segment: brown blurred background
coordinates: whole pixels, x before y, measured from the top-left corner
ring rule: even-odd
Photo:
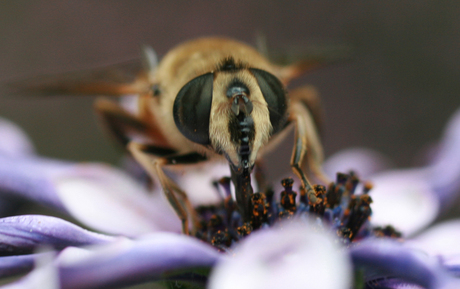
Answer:
[[[444,124],[460,104],[460,5],[457,1],[198,1],[0,1],[0,82],[25,78],[30,76],[71,71],[115,63],[139,56],[140,46],[146,44],[152,45],[160,56],[182,41],[200,36],[221,35],[233,37],[254,45],[256,32],[264,33],[270,46],[277,50],[305,47],[306,51],[341,46],[352,47],[353,56],[350,60],[315,71],[297,80],[293,85],[312,84],[320,91],[327,117],[324,132],[324,143],[327,156],[349,146],[365,146],[381,151],[393,159],[397,166],[408,166],[413,164],[419,150],[440,137]],[[8,118],[22,126],[31,136],[40,154],[53,157],[83,161],[102,161],[115,163],[119,161],[120,153],[102,133],[95,119],[92,109],[93,98],[71,97],[36,98],[7,95],[5,88],[0,88],[0,116]],[[282,152],[287,168],[290,148]]]
[[[25,1],[0,1],[0,116],[10,119],[24,128],[33,140],[40,154],[51,157],[83,161],[101,161],[118,164],[121,154],[101,131],[93,114],[92,105],[94,98],[68,97],[37,98],[8,95],[1,83],[33,76],[71,71],[112,64],[139,56],[140,46],[146,44],[153,46],[160,56],[182,41],[200,36],[215,35],[230,36],[254,45],[256,32],[264,33],[270,46],[278,50],[303,47],[308,51],[316,51],[338,46],[352,47],[353,56],[350,60],[316,71],[297,80],[293,85],[312,84],[320,91],[327,117],[324,129],[324,145],[327,156],[349,146],[361,146],[373,148],[389,156],[398,167],[412,165],[422,149],[439,138],[447,119],[460,105],[460,2],[456,0],[425,1],[421,0],[405,1],[272,1],[268,0],[240,1],[65,1],[55,0]],[[286,147],[278,158],[285,159],[279,169],[287,172],[291,147]]]

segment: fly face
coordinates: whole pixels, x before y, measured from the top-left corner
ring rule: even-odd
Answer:
[[[222,62],[215,71],[199,76],[188,83],[180,90],[174,104],[174,116],[176,124],[182,134],[192,141],[205,146],[226,157],[230,164],[233,171],[239,174],[245,171],[250,173],[256,160],[258,151],[269,141],[271,135],[283,128],[287,120],[287,99],[282,85],[276,77],[265,71],[248,67],[243,64],[237,64],[231,57]]]

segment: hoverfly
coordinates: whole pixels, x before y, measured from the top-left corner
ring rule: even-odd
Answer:
[[[224,159],[228,161],[235,190],[237,207],[244,221],[250,221],[252,187],[251,182],[251,173],[265,152],[276,145],[287,134],[288,128],[295,127],[295,138],[291,161],[292,169],[301,181],[302,190],[314,198],[314,189],[302,169],[302,162],[306,159],[310,170],[317,176],[322,177],[321,168],[323,153],[317,129],[319,100],[314,89],[305,87],[286,92],[286,85],[293,79],[317,64],[305,61],[282,67],[271,63],[255,49],[238,41],[222,38],[202,38],[180,44],[167,53],[158,65],[153,50],[144,47],[144,68],[130,82],[118,74],[112,76],[116,81],[96,78],[84,81],[80,79],[49,82],[28,87],[37,92],[52,94],[62,94],[71,93],[113,96],[138,95],[138,114],[132,114],[116,103],[106,99],[98,99],[95,104],[96,111],[102,117],[110,131],[152,177],[158,178],[168,200],[181,220],[184,233],[189,234],[189,218],[196,226],[196,216],[186,194],[163,170],[166,166],[175,166]],[[144,142],[136,141],[129,136],[132,131],[139,133],[149,140]]]

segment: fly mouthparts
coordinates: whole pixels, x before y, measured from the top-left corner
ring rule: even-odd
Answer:
[[[242,111],[244,115],[250,115],[253,109],[253,105],[252,103],[245,94],[238,94],[234,96],[233,97],[231,109],[232,110],[234,114],[238,116]]]

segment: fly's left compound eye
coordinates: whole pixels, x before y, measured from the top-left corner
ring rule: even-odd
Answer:
[[[180,132],[191,141],[202,145],[206,145],[210,144],[209,131],[210,112],[211,110],[213,85],[213,73],[208,73],[197,77],[188,82],[179,92],[175,100],[173,108],[174,121]]]
[[[276,134],[278,132],[283,129],[287,119],[287,100],[286,96],[285,91],[282,84],[279,79],[270,73],[263,70],[251,68],[250,70],[256,78],[257,81],[264,98],[267,103],[269,111],[270,117],[270,121],[273,128],[272,134]]]

